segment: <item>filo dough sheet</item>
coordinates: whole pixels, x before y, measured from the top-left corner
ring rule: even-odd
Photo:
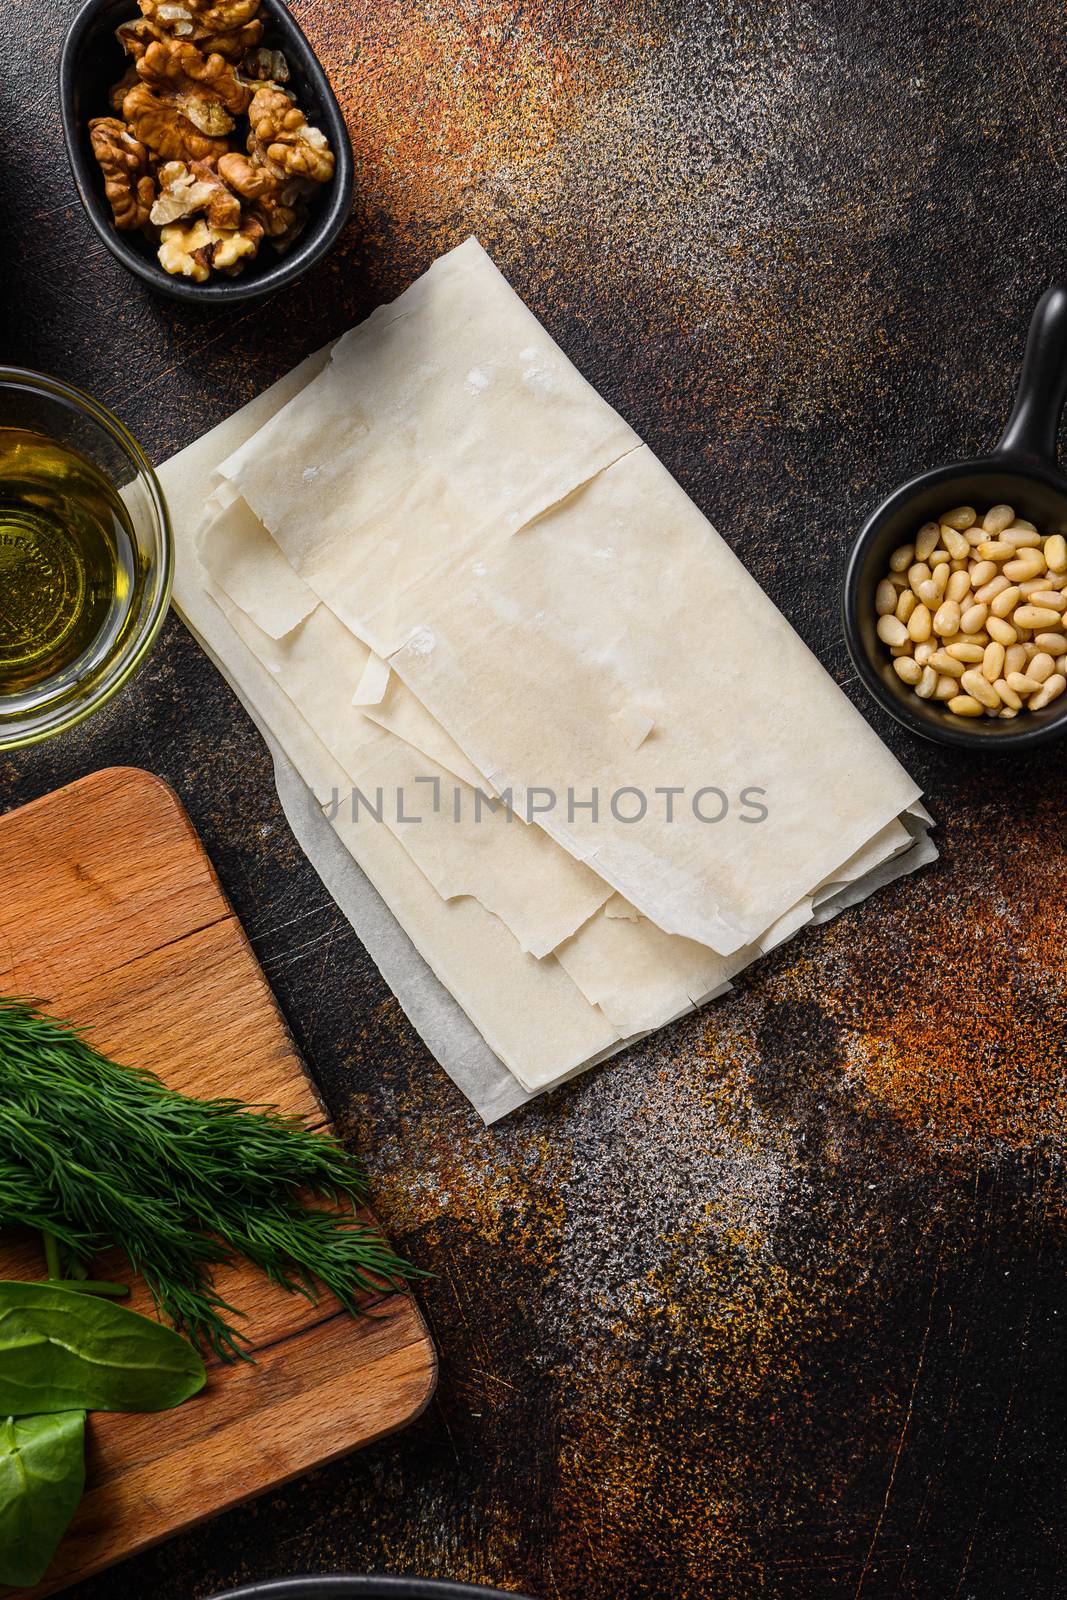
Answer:
[[[352,703],[347,687],[377,661],[324,606],[316,608],[280,642],[266,636],[220,587],[227,579],[227,544],[220,560],[211,533],[220,513],[208,514],[197,546],[212,581],[209,588],[247,648],[270,672],[298,713],[342,767],[361,812],[377,806],[382,819],[443,899],[471,896],[500,919],[525,950],[543,957],[553,951],[588,1002],[599,1007],[622,1039],[658,1027],[723,992],[737,972],[813,919],[815,895],[806,897],[766,930],[756,945],[725,958],[685,937],[666,934],[541,832],[501,810],[475,806],[476,774],[471,785],[454,778],[462,762],[450,761],[453,778],[433,760],[440,730],[402,683],[393,684],[393,703],[407,706],[404,738],[393,738]],[[894,820],[834,874],[840,888],[908,846],[911,836]],[[242,513],[248,543],[272,544],[271,536]],[[354,843],[356,817],[344,827],[344,836]],[[404,819],[398,822],[394,800],[403,797]],[[269,571],[275,558],[265,550],[261,569]],[[557,1071],[549,1049],[544,1070]],[[603,916],[594,915],[610,898],[613,903]],[[221,516],[232,522],[232,501]],[[518,1069],[529,1084],[529,1066]]]
[[[341,621],[393,668],[492,786],[529,814],[536,790],[576,799],[537,818],[541,827],[659,926],[729,956],[751,942],[919,796],[914,784],[677,483],[574,370],[473,239],[437,262],[382,318],[341,339],[320,378],[220,466],[299,574]],[[625,788],[648,797],[647,814],[636,821],[614,815],[609,798]],[[697,814],[693,797],[721,788],[731,807],[721,824]],[[748,820],[741,794],[759,794],[769,814],[757,827]],[[274,579],[266,569],[257,622],[275,606]],[[668,792],[683,796],[665,823]],[[597,814],[581,805],[596,794]]]
[[[415,949],[388,967],[399,997],[452,1077],[489,1120],[625,1046],[628,1041],[726,990],[738,970],[810,921],[820,921],[934,855],[917,790],[666,471],[573,368],[471,240],[373,318],[160,469],[175,524],[178,559],[175,603],[253,712],[290,775],[299,774],[360,879],[372,885]],[[708,823],[668,830],[549,818],[460,828],[430,805],[434,777],[449,793],[522,796],[534,784],[651,788],[683,771],[706,784],[745,770],[744,787],[766,791],[769,819],[743,834]],[[420,823],[398,825],[328,803],[356,785],[373,793],[379,784],[422,796]],[[342,904],[363,905],[318,826],[309,830],[316,865]],[[727,650],[759,629],[756,675],[741,683]],[[780,679],[776,717],[760,709],[761,695]],[[765,845],[777,795],[786,801],[781,824]],[[778,739],[771,755],[759,747],[772,726]]]

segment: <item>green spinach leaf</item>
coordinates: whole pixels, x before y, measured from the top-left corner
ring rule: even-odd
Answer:
[[[36,1584],[44,1575],[82,1497],[85,1476],[84,1453],[85,1411],[77,1410],[56,1414],[0,1420],[0,1582],[21,1587]]]
[[[151,1412],[172,1408],[202,1389],[206,1376],[202,1359],[188,1340],[169,1328],[114,1303],[51,1285],[25,1282],[0,1282],[0,1418],[79,1410]]]

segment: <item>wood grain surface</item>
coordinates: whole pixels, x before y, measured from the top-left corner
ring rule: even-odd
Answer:
[[[88,1028],[95,1043],[113,1059],[149,1068],[175,1088],[203,1096],[223,1095],[274,1105],[322,1124],[325,1116],[245,935],[181,806],[167,784],[139,770],[109,768],[0,819],[0,994],[38,998],[53,1014]],[[215,1275],[224,1298],[244,1312],[255,1364],[208,1361],[209,1381],[202,1393],[167,1416],[92,1415],[89,1428],[87,1494],[46,1580],[33,1594],[48,1594],[191,1525],[403,1426],[426,1406],[436,1381],[436,1356],[420,1314],[408,1294],[389,1294],[372,1303],[373,1316],[354,1320],[328,1295],[316,1307],[273,1286],[249,1264],[234,1265]],[[43,1276],[39,1244],[29,1237],[0,1236],[0,1278]],[[136,1282],[128,1305],[148,1313],[152,1304],[143,1283]],[[118,1258],[101,1260],[102,1275],[129,1279]]]

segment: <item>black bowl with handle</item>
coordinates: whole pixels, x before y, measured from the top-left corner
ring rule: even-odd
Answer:
[[[296,1577],[258,1582],[214,1596],[212,1600],[530,1600],[522,1595],[461,1583],[390,1576],[325,1575]]]
[[[266,26],[264,44],[283,50],[290,72],[290,85],[306,118],[326,135],[337,159],[334,177],[312,200],[310,219],[303,233],[284,254],[276,254],[267,241],[239,277],[216,277],[202,284],[168,274],[161,266],[150,243],[139,234],[116,230],[104,189],[104,177],[91,149],[88,124],[93,117],[111,115],[108,93],[130,64],[115,36],[116,27],[140,15],[136,0],[88,0],[72,22],[62,49],[59,70],[61,121],[73,178],[89,220],[111,254],[154,290],[186,303],[216,305],[257,299],[295,282],[330,251],[351,211],[354,167],[351,144],[341,109],[316,55],[282,0],[261,0],[260,15]]]
[[[1032,319],[1015,405],[1002,438],[988,456],[932,469],[901,486],[873,512],[855,542],[848,565],[843,594],[843,626],[850,655],[862,682],[882,707],[910,731],[955,749],[1002,753],[1034,747],[1067,734],[1067,693],[1036,713],[1022,712],[1013,720],[957,718],[940,703],[920,699],[896,676],[889,651],[876,635],[875,589],[886,573],[893,549],[912,542],[920,526],[959,505],[975,506],[980,515],[995,504],[1008,504],[1046,535],[1067,534],[1067,477],[1059,466],[1057,446],[1059,424],[1067,393],[1067,284],[1056,283],[1040,299]]]

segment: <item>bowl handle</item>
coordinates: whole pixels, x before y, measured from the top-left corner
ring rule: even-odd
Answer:
[[[1039,460],[1044,464],[1058,467],[1057,443],[1060,419],[1067,394],[1067,284],[1057,281],[1045,293],[1036,306],[1031,323],[1013,410],[995,453],[1011,454]]]

